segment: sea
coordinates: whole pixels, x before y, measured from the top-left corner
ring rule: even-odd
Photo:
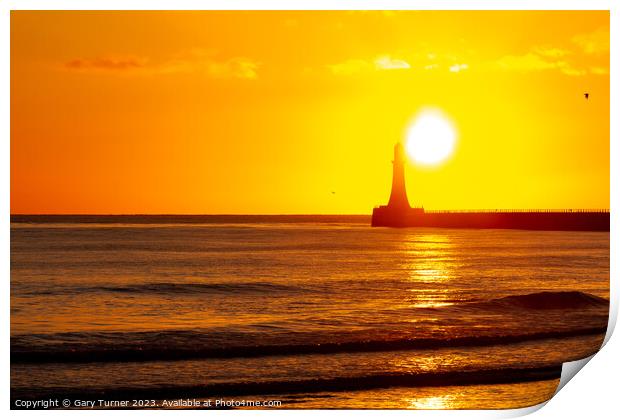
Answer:
[[[25,408],[24,401],[69,401],[67,408],[79,408],[79,401],[102,401],[94,409],[126,402],[128,408],[182,408],[197,400],[203,409],[381,408],[448,409],[522,408],[548,400],[557,388],[562,363],[591,355],[600,348],[607,326],[609,303],[609,233],[473,229],[407,228],[372,228],[369,216],[12,216],[11,229],[11,407]]]

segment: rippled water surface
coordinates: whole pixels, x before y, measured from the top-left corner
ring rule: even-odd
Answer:
[[[609,233],[496,230],[404,229],[372,228],[363,223],[278,222],[244,223],[242,219],[234,223],[168,224],[142,223],[13,223],[11,227],[11,397],[95,393],[112,395],[122,386],[126,395],[157,398],[220,395],[272,395],[294,408],[319,407],[377,407],[396,408],[465,408],[530,405],[547,399],[558,378],[551,367],[596,352],[606,326],[609,292]],[[305,395],[294,390],[306,387]]]

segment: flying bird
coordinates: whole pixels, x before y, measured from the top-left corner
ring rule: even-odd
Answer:
[[[589,93],[585,92],[587,93],[584,93],[584,96],[586,100],[589,98]]]

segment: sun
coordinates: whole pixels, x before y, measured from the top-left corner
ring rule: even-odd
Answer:
[[[457,134],[451,122],[440,110],[434,109],[426,109],[418,114],[408,130],[406,138],[406,149],[408,154],[414,162],[424,165],[436,165],[447,159],[453,152],[455,146]]]

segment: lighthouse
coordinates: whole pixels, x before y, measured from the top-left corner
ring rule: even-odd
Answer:
[[[407,196],[404,172],[404,164],[405,162],[403,145],[399,142],[394,145],[394,157],[392,162],[393,166],[392,188],[387,208],[402,210],[410,209],[410,205]]]
[[[417,225],[421,220],[424,215],[424,208],[412,208],[409,203],[406,190],[404,169],[405,163],[404,149],[401,143],[399,142],[394,145],[394,157],[392,163],[393,167],[392,186],[390,197],[387,205],[374,208],[371,221],[371,226],[403,227]]]
[[[470,211],[438,210],[426,212],[423,207],[411,207],[408,200],[404,173],[405,159],[403,146],[399,141],[394,147],[392,186],[388,204],[373,208],[371,226],[382,227],[431,227],[436,228],[499,229],[547,230],[570,231],[598,231],[609,232],[610,224],[610,215],[609,210],[516,210]]]

